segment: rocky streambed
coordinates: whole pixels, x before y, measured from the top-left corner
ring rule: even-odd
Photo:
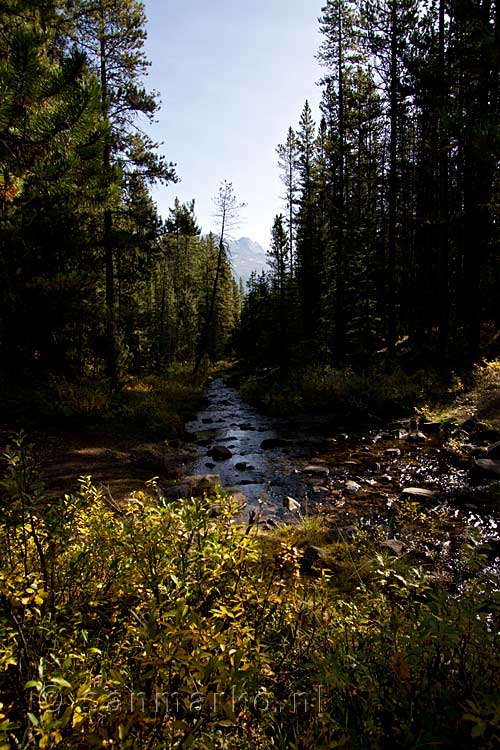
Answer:
[[[405,420],[386,424],[374,420],[340,425],[330,415],[312,414],[286,418],[275,418],[261,413],[243,401],[238,391],[217,378],[208,388],[206,405],[187,426],[191,459],[186,467],[188,476],[178,484],[178,492],[219,481],[245,506],[247,515],[257,508],[260,499],[265,499],[266,523],[270,524],[311,514],[324,514],[331,526],[341,534],[352,527],[370,530],[386,540],[393,551],[403,550],[396,543],[401,534],[401,508],[417,516],[420,507],[448,533],[435,539],[436,545],[452,549],[457,536],[470,534],[476,541],[491,542],[490,554],[493,562],[500,552],[500,474],[495,474],[500,465],[495,452],[495,434],[485,426],[472,421],[456,429],[469,456],[460,455],[445,447],[439,424],[430,423],[417,426]]]

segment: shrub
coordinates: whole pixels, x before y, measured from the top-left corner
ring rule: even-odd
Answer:
[[[312,578],[301,571],[301,553],[293,543],[323,538],[322,525],[308,520],[291,535],[265,536],[268,553],[262,557],[260,537],[245,533],[232,521],[235,509],[228,497],[217,497],[217,512],[209,498],[165,502],[156,492],[135,494],[124,509],[109,506],[103,493],[83,477],[79,494],[56,499],[45,492],[25,438],[21,435],[8,453],[0,491],[0,631],[2,638],[0,654],[0,749],[108,747],[157,750],[168,748],[281,748],[342,747],[358,749],[435,747],[496,748],[500,738],[500,660],[498,646],[500,599],[497,581],[481,575],[453,593],[434,585],[422,570],[405,560],[378,555],[369,539],[361,534],[344,552],[352,565],[351,588],[342,590],[334,569]]]

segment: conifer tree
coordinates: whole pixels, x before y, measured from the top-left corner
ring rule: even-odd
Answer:
[[[287,134],[286,143],[278,145],[276,150],[278,155],[278,165],[281,172],[281,179],[285,188],[285,193],[284,198],[288,228],[288,246],[290,275],[293,279],[295,265],[294,260],[296,228],[295,228],[297,208],[298,178],[299,159],[297,137],[294,129],[290,127]]]
[[[122,179],[127,179],[127,174],[139,174],[148,182],[156,180],[175,181],[176,177],[173,165],[157,154],[157,144],[137,129],[137,116],[142,115],[151,121],[158,109],[157,95],[146,92],[142,82],[148,66],[143,47],[146,36],[144,5],[136,0],[68,0],[68,10],[75,25],[75,43],[84,50],[100,81],[101,115],[106,128],[102,151],[102,159],[104,199],[102,239],[105,263],[108,354],[108,375],[115,386],[118,380],[117,359],[115,292],[115,275],[116,247],[113,228],[113,215],[116,208]]]

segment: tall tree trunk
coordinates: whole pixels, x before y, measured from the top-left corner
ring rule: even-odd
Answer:
[[[115,318],[113,247],[113,222],[111,209],[107,207],[104,211],[103,224],[103,243],[105,259],[105,284],[106,306],[106,370],[113,389],[117,388],[118,382],[116,341]],[[105,17],[104,10],[101,4],[100,55],[101,110],[104,121],[107,122],[109,113],[109,95],[107,77],[107,54],[105,34]],[[111,145],[109,141],[109,134],[106,134],[103,152],[103,170],[106,180],[106,187],[110,188],[111,174]]]
[[[222,217],[222,226],[218,249],[216,272],[213,283],[212,288],[209,307],[204,325],[202,331],[194,368],[194,374],[197,374],[204,356],[207,353],[215,310],[216,300],[219,281],[222,265],[224,249],[225,216]]]
[[[345,279],[344,238],[345,184],[345,128],[344,105],[343,39],[342,12],[342,0],[339,0],[338,5],[337,31],[338,35],[338,56],[337,61],[338,73],[338,118],[339,140],[339,179],[338,200],[336,270],[336,294],[335,323],[336,355],[340,361],[345,357]]]
[[[449,182],[448,173],[449,167],[448,146],[448,135],[445,123],[447,108],[447,91],[448,81],[445,46],[445,0],[440,0],[439,7],[439,66],[440,84],[438,138],[439,158],[439,252],[438,266],[439,270],[439,340],[439,355],[443,366],[447,364],[449,353],[450,321],[450,301],[449,256]]]
[[[396,320],[397,280],[396,266],[397,262],[397,235],[396,231],[397,213],[397,140],[398,118],[398,45],[397,10],[397,0],[391,0],[391,46],[390,69],[390,135],[388,189],[388,244],[387,267],[387,308],[386,317],[388,347],[390,352],[394,352],[397,332]]]

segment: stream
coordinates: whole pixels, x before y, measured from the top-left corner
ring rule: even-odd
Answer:
[[[307,414],[294,417],[278,418],[263,414],[245,402],[236,388],[230,387],[221,379],[215,379],[208,387],[206,405],[186,427],[191,437],[192,462],[186,468],[190,474],[218,474],[222,484],[246,503],[246,514],[257,508],[259,498],[265,498],[266,517],[271,521],[290,520],[311,513],[325,513],[342,529],[355,522],[362,528],[381,528],[386,538],[398,538],[397,507],[403,491],[412,488],[423,491],[422,496],[409,494],[408,500],[422,502],[462,534],[473,528],[479,540],[495,542],[500,547],[500,508],[498,503],[500,482],[482,478],[473,471],[472,465],[444,447],[439,435],[409,436],[408,419],[386,424],[376,421],[337,424],[329,414]],[[286,506],[290,497],[300,504],[300,512],[291,512]]]

